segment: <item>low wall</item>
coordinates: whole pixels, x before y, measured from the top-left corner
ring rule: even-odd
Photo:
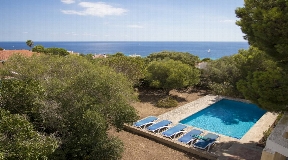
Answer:
[[[183,144],[179,142],[162,136],[158,134],[152,133],[145,130],[134,127],[133,126],[125,125],[124,129],[132,133],[140,135],[146,137],[150,138],[158,142],[183,151],[188,152],[193,154],[198,155],[201,157],[213,160],[215,160],[219,157],[216,155],[203,150],[193,148],[193,147]]]

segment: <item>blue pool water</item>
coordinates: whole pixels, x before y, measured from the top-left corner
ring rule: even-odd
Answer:
[[[247,103],[231,100],[223,99],[202,110],[180,121],[180,123],[192,126],[209,131],[217,133],[231,137],[241,139],[252,126],[266,113],[266,111],[253,104]]]

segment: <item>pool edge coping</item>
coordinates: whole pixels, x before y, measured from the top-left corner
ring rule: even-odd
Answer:
[[[189,116],[198,112],[223,99],[233,100],[253,104],[248,100],[217,95],[214,95],[210,94],[205,96],[191,102],[185,104],[175,109],[165,113],[157,116],[160,119],[158,120],[162,120],[166,119],[172,121],[172,123],[176,125],[177,124],[183,119],[187,118]],[[239,143],[252,143],[250,142],[256,143],[260,141],[260,140],[263,136],[263,132],[269,129],[269,128],[273,123],[276,119],[278,114],[269,112],[267,111],[242,137],[243,138],[239,139],[231,137],[221,134],[206,130],[193,126],[186,128],[189,129],[193,128],[202,130],[205,133],[214,133],[221,136],[220,140],[221,142],[221,138],[224,142],[231,141],[235,141]],[[183,110],[188,109],[192,112],[184,113],[180,111]],[[191,111],[191,107],[193,107],[193,111]]]

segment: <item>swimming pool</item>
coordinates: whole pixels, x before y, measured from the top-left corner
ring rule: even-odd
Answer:
[[[219,101],[196,113],[180,121],[180,123],[188,125],[209,131],[217,133],[231,137],[241,139],[248,131],[266,112],[266,111],[253,104],[238,101],[223,99]]]

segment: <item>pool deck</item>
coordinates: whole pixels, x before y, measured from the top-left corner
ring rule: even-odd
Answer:
[[[186,104],[176,109],[166,113],[158,116],[159,120],[162,120],[166,119],[172,121],[173,124],[176,124],[183,119],[199,111],[224,98],[227,99],[235,100],[245,102],[249,102],[244,100],[238,99],[234,99],[226,97],[220,96],[208,95],[206,96],[198,99],[192,102]],[[256,123],[240,140],[235,138],[230,137],[223,135],[221,135],[221,140],[235,141],[240,143],[244,143],[257,142],[262,138],[263,134],[263,132],[267,130],[273,123],[278,115],[268,112],[267,111]],[[203,133],[208,132],[202,129],[201,129],[199,129],[205,132]],[[192,127],[195,128],[197,127]],[[217,134],[219,133],[214,133]]]
[[[238,139],[215,133],[221,136],[218,141],[210,150],[207,154],[211,154],[215,155],[216,159],[222,160],[233,159],[252,159],[254,160],[261,159],[261,156],[263,148],[256,146],[256,143],[263,137],[263,132],[267,130],[273,123],[277,119],[277,114],[272,114],[274,113],[267,112],[258,120],[254,126],[252,126],[250,130],[240,139]],[[220,100],[224,98],[234,100],[240,101],[247,102],[249,101],[238,99],[234,99],[226,97],[212,95],[208,95],[186,104],[175,109],[158,116],[159,119],[156,121],[164,120],[168,120],[172,121],[172,126],[178,124],[180,120],[181,120],[203,109]],[[185,129],[188,131],[194,128],[202,130],[204,134],[208,132],[214,133],[213,132],[200,129],[196,127],[190,127],[190,126]],[[179,145],[177,141],[173,144]],[[158,134],[156,138],[160,138]],[[143,130],[144,133],[148,131]],[[200,154],[203,154],[202,150]],[[210,159],[215,159],[214,157]]]

